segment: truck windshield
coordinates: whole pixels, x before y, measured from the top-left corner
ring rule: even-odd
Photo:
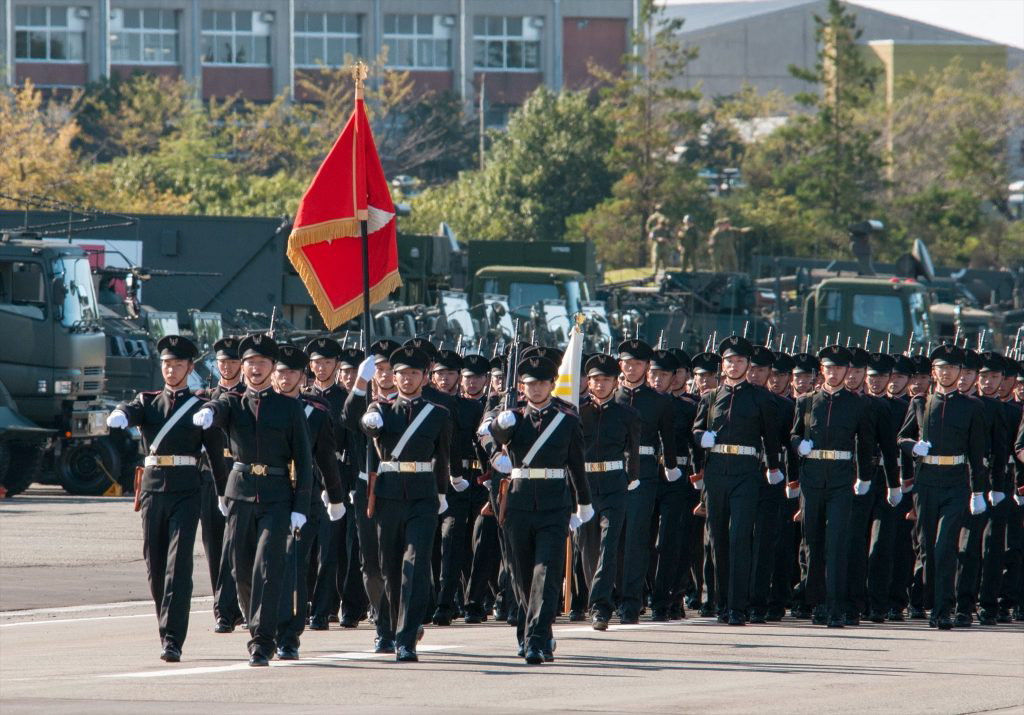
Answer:
[[[63,306],[63,315],[60,323],[66,327],[72,327],[80,323],[98,320],[98,308],[90,266],[87,257],[61,256],[54,261],[54,274],[63,282],[66,293]]]
[[[917,291],[909,293],[909,305],[913,331],[915,336],[920,336],[921,341],[927,341],[931,340],[931,333],[928,318],[928,310],[925,299],[925,295],[923,291]]]

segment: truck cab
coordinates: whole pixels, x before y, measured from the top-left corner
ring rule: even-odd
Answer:
[[[588,285],[583,274],[576,270],[504,265],[494,265],[479,269],[474,273],[470,301],[475,304],[476,297],[486,294],[500,294],[508,297],[509,309],[514,316],[527,318],[532,308],[548,300],[563,301],[569,316],[582,311],[582,303],[591,301]]]
[[[823,346],[827,337],[833,343],[838,335],[843,342],[849,337],[856,343],[862,342],[867,331],[873,336],[867,349],[874,351],[880,341],[890,340],[892,348],[906,349],[912,337],[915,345],[926,344],[933,336],[929,313],[929,301],[926,286],[911,279],[850,277],[826,279],[813,288],[805,300],[803,315],[803,331],[814,346]]]

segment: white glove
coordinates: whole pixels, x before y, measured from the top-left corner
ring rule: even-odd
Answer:
[[[575,532],[582,524],[583,522],[575,513],[570,515],[569,522],[569,527],[570,531]]]
[[[367,382],[371,380],[375,372],[375,364],[376,356],[370,355],[361,362],[358,368],[358,377]]]
[[[504,429],[509,429],[515,426],[516,422],[516,414],[509,410],[504,410],[498,414],[496,419],[498,426]]]
[[[1016,494],[1014,494],[1014,500],[1017,504],[1020,507],[1024,507],[1024,496]]]
[[[716,432],[708,430],[702,433],[700,442],[700,446],[705,449],[708,449],[714,446],[716,438]]]
[[[811,451],[813,447],[813,441],[805,439],[798,444],[797,451],[800,456],[806,457]]]
[[[221,496],[222,497],[218,497],[218,508],[221,514],[227,519],[229,513],[229,509],[225,497]]]
[[[349,499],[350,503],[354,505],[355,503],[355,497],[356,493],[354,489],[349,492]]]
[[[488,479],[483,482],[482,486],[489,491],[491,491],[490,490],[492,486],[492,480]]]
[[[460,477],[450,477],[450,483],[457,493],[460,493],[466,490],[469,486],[469,481],[464,478]]]
[[[438,515],[440,515],[447,511],[448,505],[445,495],[439,495],[439,502]]]
[[[291,512],[290,519],[291,529],[293,532],[302,528],[305,524],[307,520],[306,516],[298,512]]]
[[[205,430],[212,427],[214,415],[213,416],[213,411],[207,408],[203,408],[194,414],[192,420],[194,425],[200,427]]]
[[[491,420],[489,419],[482,422],[478,428],[476,432],[476,436],[481,439],[486,439],[491,437],[490,432],[490,428]]]
[[[581,523],[586,523],[592,519],[594,515],[594,510],[592,505],[586,504],[588,505],[579,504],[577,508],[575,515],[580,519]]]
[[[361,422],[364,428],[375,430],[378,430],[382,428],[384,423],[381,415],[375,411],[364,413]]]
[[[776,485],[780,483],[784,480],[784,476],[781,470],[775,469],[766,470],[766,476],[767,480],[770,485]]]
[[[115,410],[110,413],[106,419],[106,423],[109,428],[117,428],[124,429],[129,427],[127,417],[121,410]]]
[[[987,504],[985,500],[984,494],[979,492],[980,493],[971,493],[970,512],[973,515],[978,515],[984,513],[987,508]]]
[[[633,491],[638,487],[640,483],[638,479],[634,479],[627,484],[627,491]]]
[[[330,507],[330,503],[328,494],[325,489],[321,493],[321,500],[325,507],[328,508]]]
[[[870,481],[864,481],[858,478],[857,478],[854,485],[854,491],[855,495],[860,496],[866,495],[870,489],[871,485]]]
[[[917,441],[914,445],[912,451],[912,455],[919,457],[927,456],[931,446],[930,442],[922,441]]]
[[[799,482],[791,482],[786,484],[785,491],[786,497],[789,499],[794,499],[799,498],[800,494],[800,489]]]
[[[666,478],[669,483],[674,482],[678,480],[682,475],[681,470],[677,467],[666,471]]]
[[[340,502],[336,504],[332,503],[328,503],[327,507],[327,511],[329,518],[329,520],[333,522],[338,521],[343,518],[346,512],[346,508],[344,504]]]
[[[701,479],[697,480],[698,481],[691,482],[696,490],[702,490],[704,487],[704,481],[702,477]]]
[[[899,486],[894,488],[889,488],[887,494],[887,500],[890,506],[895,507],[899,505],[902,499],[903,495],[902,489]]]
[[[512,463],[509,457],[503,453],[498,453],[492,460],[492,464],[495,470],[496,471],[502,474],[510,474],[512,470]]]
[[[993,490],[988,492],[988,499],[992,506],[995,507],[999,505],[1005,498],[1005,493],[1003,492]]]

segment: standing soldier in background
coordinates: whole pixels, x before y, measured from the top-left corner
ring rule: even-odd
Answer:
[[[235,627],[243,622],[231,565],[232,545],[225,537],[226,519],[218,508],[217,489],[213,478],[204,479],[204,492],[201,519],[204,545],[214,589],[214,613],[216,621],[214,632],[219,633],[232,633]],[[238,351],[239,340],[228,336],[214,343],[214,348],[218,372],[220,376],[218,383],[210,392],[210,400],[217,400],[229,391],[241,395],[246,389],[241,377],[241,362]],[[229,448],[225,447],[222,455],[207,453],[208,460],[221,459],[225,474],[229,472],[234,461]]]
[[[139,501],[143,527],[143,550],[151,593],[155,603],[162,647],[161,660],[178,663],[187,632],[193,584],[193,550],[201,506],[201,477],[198,465],[202,450],[215,457],[211,464],[216,481],[224,480],[223,462],[216,458],[223,452],[222,434],[215,431],[204,433],[193,424],[192,418],[205,404],[188,389],[187,379],[198,351],[187,338],[166,335],[157,344],[164,383],[163,390],[139,393],[130,403],[120,403],[107,418],[108,427],[124,429],[134,426],[140,429],[146,456]]]
[[[286,573],[284,586],[281,590],[281,615],[277,637],[277,655],[282,660],[298,660],[299,639],[305,627],[309,609],[310,555],[322,521],[338,522],[345,514],[344,493],[336,455],[335,428],[326,402],[301,394],[306,368],[310,361],[306,353],[290,345],[281,345],[272,381],[278,394],[300,400],[307,421],[314,458],[313,485],[308,519],[301,528],[289,535],[286,558]]]
[[[650,245],[650,262],[655,273],[663,272],[669,261],[671,231],[668,219],[661,211],[662,206],[659,202],[655,207],[655,211],[647,219],[645,228]]]
[[[248,388],[242,396],[230,392],[193,415],[193,423],[208,430],[215,427],[226,431],[235,460],[226,484],[218,483],[221,509],[227,515],[227,530],[234,549],[233,567],[240,600],[245,609],[251,637],[248,645],[250,666],[267,666],[274,656],[288,535],[304,526],[309,508],[312,479],[312,454],[303,406],[296,400],[280,395],[273,390],[271,379],[278,350],[273,338],[263,334],[254,334],[245,338],[238,347]]]
[[[690,214],[686,214],[677,232],[678,249],[680,254],[680,265],[683,270],[697,271],[700,263],[698,254],[700,243],[700,232]]]

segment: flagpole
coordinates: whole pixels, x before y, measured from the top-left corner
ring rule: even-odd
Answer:
[[[364,344],[367,357],[372,343],[372,323],[370,309],[370,283],[369,260],[368,223],[368,211],[356,207],[357,217],[360,223],[361,239],[361,259],[363,290],[362,300],[363,306],[363,330],[365,337]],[[364,84],[367,74],[366,64],[358,60],[353,70],[355,101],[363,99]],[[371,457],[371,441],[367,436],[366,445],[366,460],[365,469],[368,479],[368,485],[373,483],[369,478],[372,464]],[[367,385],[367,405],[373,399],[371,386]],[[369,485],[367,496],[369,505],[371,498]],[[360,146],[357,135],[356,147]],[[355,128],[358,133],[358,121]]]

